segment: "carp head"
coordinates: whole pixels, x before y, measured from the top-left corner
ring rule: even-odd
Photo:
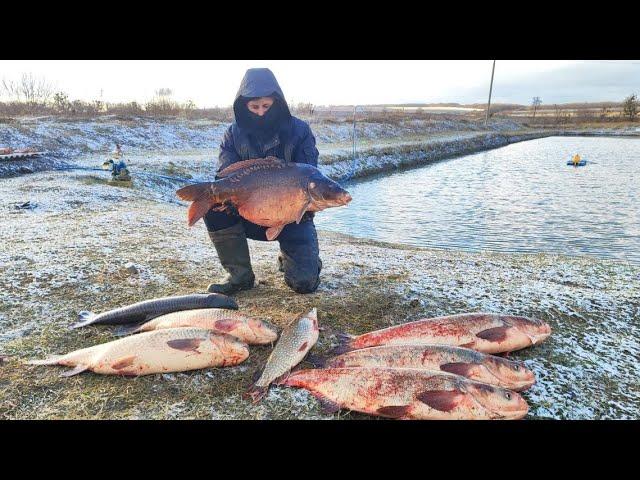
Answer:
[[[548,324],[541,320],[533,318],[520,316],[508,316],[503,319],[505,325],[511,326],[512,333],[527,336],[532,345],[535,345],[545,340],[551,333],[551,328]]]
[[[470,382],[470,384],[465,386],[465,390],[473,399],[477,403],[484,409],[490,412],[492,417],[498,419],[519,419],[525,417],[529,409],[528,405],[521,395],[513,391],[499,387],[493,386],[478,382]]]
[[[307,185],[307,192],[310,200],[309,211],[320,211],[332,207],[344,206],[352,200],[352,196],[336,182],[328,178],[319,172],[316,172],[309,177]]]
[[[525,367],[524,364],[495,356],[490,356],[482,363],[489,374],[499,380],[503,384],[509,384],[511,389],[518,391],[526,389],[535,384],[535,376],[533,372]]]
[[[261,338],[272,342],[278,339],[278,333],[276,328],[265,321],[261,321],[253,318],[249,318],[248,322],[248,326],[257,338]]]
[[[239,340],[237,338],[227,334],[209,332],[209,338],[211,342],[218,350],[224,359],[224,363],[227,365],[235,365],[240,363],[249,357],[249,350],[247,345]]]

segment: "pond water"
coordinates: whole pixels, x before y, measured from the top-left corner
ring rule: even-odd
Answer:
[[[437,162],[424,166],[345,185],[354,198],[347,207],[329,209],[315,216],[318,228],[379,240],[428,247],[477,251],[532,253],[540,252],[590,256],[640,263],[640,138],[549,137],[513,144],[502,148]],[[566,162],[577,152],[588,162],[584,167],[567,166]]]

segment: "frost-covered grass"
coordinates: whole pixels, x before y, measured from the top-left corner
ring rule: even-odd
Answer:
[[[205,419],[256,418],[370,418],[356,413],[322,414],[316,400],[303,391],[275,386],[261,404],[253,405],[241,398],[255,371],[264,366],[270,347],[252,347],[249,359],[237,367],[129,379],[88,373],[69,378],[57,377],[66,367],[26,366],[24,360],[63,353],[114,339],[109,326],[69,330],[79,310],[102,311],[153,297],[204,291],[209,282],[223,273],[201,222],[191,229],[186,227],[186,208],[172,199],[175,182],[135,176],[132,186],[109,185],[100,173],[76,171],[70,173],[48,172],[0,180],[0,344],[0,354],[10,357],[0,364],[0,418],[201,418]],[[538,383],[524,395],[531,407],[529,418],[638,418],[640,410],[638,379],[640,296],[638,266],[592,259],[544,255],[475,254],[392,245],[321,231],[322,283],[316,294],[296,295],[287,288],[276,266],[278,243],[250,242],[252,260],[259,283],[256,289],[236,295],[241,310],[282,327],[295,316],[317,306],[322,332],[314,353],[325,353],[336,344],[338,331],[356,334],[423,317],[482,310],[539,317],[550,323],[554,333],[544,344],[512,354],[514,358],[523,359],[536,374]],[[152,170],[157,156],[139,157]],[[30,208],[16,208],[28,201]]]

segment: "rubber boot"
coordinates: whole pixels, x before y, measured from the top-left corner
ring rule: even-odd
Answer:
[[[207,232],[215,247],[221,264],[228,274],[217,283],[213,283],[208,286],[207,291],[211,293],[220,293],[228,295],[239,291],[254,288],[255,278],[251,265],[248,244],[243,224],[240,222],[230,227],[220,230]]]

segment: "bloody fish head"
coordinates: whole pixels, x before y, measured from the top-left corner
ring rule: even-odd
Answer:
[[[501,419],[519,419],[525,417],[529,409],[528,405],[521,395],[513,391],[499,387],[493,386],[478,382],[474,382],[464,388],[473,398],[478,404],[491,413],[492,418]]]
[[[520,316],[508,316],[504,318],[504,322],[514,328],[519,334],[524,335],[528,338],[532,345],[540,343],[546,339],[551,333],[551,327],[545,322],[541,320],[533,318]]]
[[[508,384],[512,390],[519,391],[527,389],[535,383],[535,376],[533,372],[525,367],[524,364],[498,357],[490,356],[483,363],[489,374],[499,380],[502,385]]]
[[[251,318],[248,319],[248,325],[251,331],[255,334],[257,338],[261,338],[272,342],[277,339],[278,335],[276,328],[270,325],[266,322]]]
[[[249,355],[249,350],[247,345],[231,335],[210,332],[209,338],[211,342],[220,352],[225,360],[227,365],[233,365],[238,364],[245,360]]]
[[[328,208],[342,206],[350,202],[352,199],[351,195],[336,182],[316,171],[309,179],[307,186],[308,192],[312,201],[310,208],[313,211],[319,211]]]

